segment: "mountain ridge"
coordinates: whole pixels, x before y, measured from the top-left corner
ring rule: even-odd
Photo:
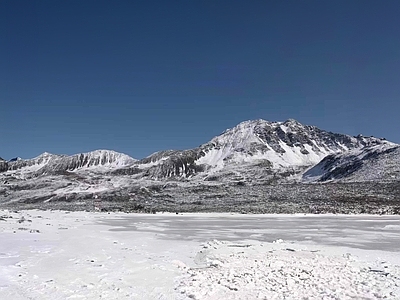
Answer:
[[[69,155],[61,155],[45,152],[32,159],[21,159],[7,162],[9,172],[10,171],[20,171],[28,175],[36,176],[55,173],[57,172],[78,170],[84,168],[88,169],[92,167],[100,166],[111,167],[118,167],[128,165],[134,163],[136,160],[125,154],[110,150],[96,150],[88,152],[76,154],[68,156]]]
[[[316,165],[329,155],[344,153],[349,151],[383,144],[392,147],[397,145],[382,139],[359,135],[354,137],[344,134],[334,133],[320,129],[315,126],[304,125],[292,118],[282,122],[272,122],[261,119],[244,121],[232,128],[227,129],[217,136],[196,148],[184,150],[165,150],[154,153],[143,159],[137,160],[125,154],[110,150],[97,150],[71,155],[61,155],[45,152],[32,159],[19,159],[1,163],[0,170],[5,171],[16,171],[25,169],[27,174],[34,176],[66,171],[70,172],[87,169],[95,171],[95,167],[104,167],[102,172],[110,171],[119,174],[132,175],[142,173],[146,178],[159,179],[177,177],[189,178],[203,172],[215,173],[244,164],[251,164],[268,166],[272,170],[281,170],[297,168],[302,169]]]
[[[260,119],[243,122],[193,149],[158,151],[141,160],[137,160],[125,154],[109,150],[99,150],[71,155],[59,155],[46,152],[30,160],[0,161],[0,205],[9,207],[87,209],[99,208],[100,204],[108,209],[123,209],[137,211],[165,210],[170,211],[240,211],[264,213],[269,212],[323,212],[342,213],[347,212],[400,213],[400,169],[400,145],[376,137],[352,136],[322,130],[314,126],[304,125],[292,119],[282,122],[271,122]]]

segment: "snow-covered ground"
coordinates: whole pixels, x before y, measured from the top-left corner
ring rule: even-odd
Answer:
[[[163,214],[150,215],[138,214],[49,211],[23,211],[15,212],[2,210],[0,214],[0,299],[346,299],[400,299],[400,216],[352,215],[303,215]]]

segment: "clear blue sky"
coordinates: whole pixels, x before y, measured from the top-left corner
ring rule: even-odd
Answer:
[[[34,157],[45,151],[62,154],[71,154],[98,149],[114,149],[139,159],[159,150],[192,148],[206,142],[223,131],[245,120],[261,118],[272,121],[282,121],[290,118],[331,131],[355,135],[359,134],[381,136],[400,144],[400,0],[376,1],[297,1],[217,1],[164,1],[74,1],[38,1],[2,0],[0,5],[0,157],[7,159],[18,156],[25,158]]]

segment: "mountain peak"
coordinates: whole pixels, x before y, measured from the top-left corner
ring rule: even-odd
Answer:
[[[286,125],[287,124],[291,124],[302,125],[301,123],[296,120],[292,118],[290,118],[288,119],[282,123]]]
[[[23,159],[20,157],[16,157],[11,159],[10,158],[9,162],[19,161]]]
[[[343,134],[334,133],[325,131],[313,126],[306,126],[294,119],[289,119],[283,122],[273,122],[260,119],[256,120],[245,121],[232,128],[227,130],[220,135],[214,138],[208,143],[202,146],[202,153],[205,153],[199,159],[199,163],[214,166],[221,168],[230,162],[236,163],[260,160],[268,160],[274,168],[288,167],[293,166],[310,166],[317,163],[327,155],[365,147],[385,143],[384,141],[373,138],[356,138]]]
[[[48,152],[44,152],[42,153],[35,158],[46,158],[56,155]]]

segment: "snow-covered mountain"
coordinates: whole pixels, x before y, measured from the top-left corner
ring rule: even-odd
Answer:
[[[381,144],[386,142],[380,139],[373,138],[353,137],[347,135],[328,132],[321,130],[314,126],[306,126],[292,119],[282,122],[270,122],[263,120],[250,121],[244,122],[216,137],[203,147],[205,155],[199,161],[199,163],[205,163],[209,165],[220,166],[230,161],[239,163],[245,161],[261,159],[265,159],[269,160],[274,168],[293,166],[305,166],[312,165],[319,162],[325,156],[332,153],[339,153],[367,146]]]
[[[355,156],[371,152],[381,151],[395,147],[395,144],[379,138],[359,136],[353,137],[348,135],[329,132],[320,129],[314,126],[303,125],[295,120],[290,119],[284,122],[271,122],[263,120],[245,121],[198,147],[190,150],[171,150],[157,152],[144,159],[138,161],[124,154],[108,150],[100,150],[68,156],[44,153],[35,158],[26,160],[20,159],[0,163],[0,169],[28,176],[50,175],[65,172],[73,172],[81,170],[119,175],[130,175],[139,178],[148,178],[158,180],[164,180],[168,178],[192,178],[205,179],[215,176],[233,174],[239,178],[243,176],[261,178],[267,175],[289,175],[300,174],[309,168],[316,166],[305,173],[303,179],[308,180],[331,178],[340,178],[335,175],[319,174],[317,170],[322,169],[333,174],[338,174],[340,168],[336,165],[351,159],[346,155]],[[321,167],[321,163],[330,165]],[[333,173],[332,168],[337,170]]]
[[[71,156],[51,154],[46,152],[32,159],[26,159],[28,160],[21,159],[10,161],[7,164],[8,171],[18,174],[28,176],[35,176],[55,174],[67,171],[71,172],[84,169],[86,170],[101,171],[107,171],[133,164],[136,160],[125,154],[124,154],[109,150],[97,150],[92,152],[76,154]]]
[[[31,159],[27,159],[11,160],[8,163],[8,170],[13,171],[20,171],[26,173],[32,173],[38,170],[47,164],[51,161],[65,156],[61,155],[56,155],[45,152],[40,155],[36,157]]]
[[[308,202],[300,211],[315,211],[313,199],[335,199],[340,202],[350,198],[357,202],[363,191],[372,199],[391,201],[400,193],[400,146],[380,138],[358,136],[354,137],[322,130],[314,126],[304,125],[292,119],[283,122],[272,122],[261,120],[243,122],[196,148],[187,150],[170,150],[157,152],[141,160],[136,160],[127,155],[109,150],[100,150],[68,156],[44,153],[33,159],[0,160],[0,204],[22,203],[29,205],[39,203],[49,203],[55,208],[77,202],[91,210],[97,198],[113,207],[118,203],[123,206],[128,206],[135,210],[158,202],[162,210],[167,203],[175,203],[181,210],[181,204],[190,201],[210,205],[216,201],[220,205],[233,199],[245,203],[243,207],[250,208],[246,203],[260,198],[267,207],[265,211],[276,211],[264,201],[286,200],[301,199]],[[356,184],[351,186],[343,185],[327,189],[323,186],[304,183],[325,181]]]
[[[174,177],[192,177],[197,174],[202,173],[207,176],[213,174],[233,171],[240,174],[245,169],[252,171],[264,171],[275,173],[290,171],[296,173],[317,164],[325,157],[331,154],[337,154],[379,145],[385,145],[385,147],[392,147],[396,145],[385,140],[372,137],[364,137],[360,135],[356,137],[324,131],[314,126],[303,125],[295,120],[290,119],[284,122],[271,122],[263,120],[247,121],[241,123],[235,127],[227,130],[207,143],[197,148],[183,151],[164,151],[156,153],[138,162],[135,170],[137,174],[137,167],[141,169],[147,169],[146,175],[156,179]]]
[[[45,173],[52,173],[62,171],[73,171],[81,169],[106,170],[124,167],[125,166],[130,165],[136,161],[136,160],[125,154],[113,151],[107,150],[97,150],[91,152],[78,154],[70,156],[60,158],[55,160],[51,160],[41,171]]]

